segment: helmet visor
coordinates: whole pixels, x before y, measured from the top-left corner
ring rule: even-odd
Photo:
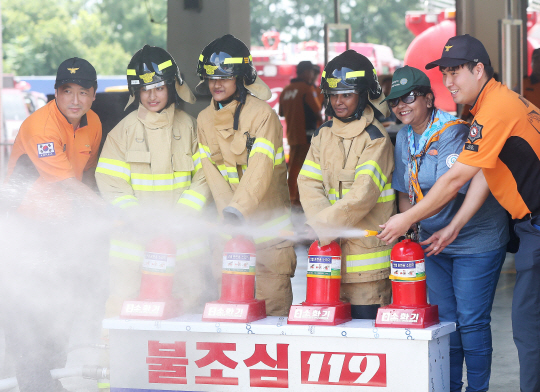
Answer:
[[[323,73],[322,77],[325,78],[329,89],[335,91],[329,91],[329,93],[339,93],[358,92],[360,89],[360,84],[358,79],[365,77],[365,71],[363,70],[356,71],[346,67],[342,67],[344,68],[334,70],[331,75],[327,76]]]
[[[209,58],[207,64],[203,65],[206,74],[205,77],[212,79],[229,79],[235,77],[235,66],[243,64],[245,59],[241,57],[233,57],[225,52],[213,52]],[[246,63],[250,60],[246,58],[247,59]]]

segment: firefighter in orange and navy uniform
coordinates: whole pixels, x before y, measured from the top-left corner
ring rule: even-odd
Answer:
[[[321,109],[321,104],[318,98],[317,88],[312,84],[315,74],[315,66],[309,61],[301,61],[296,67],[297,77],[291,80],[290,84],[284,88],[280,96],[279,103],[279,115],[285,117],[286,123],[287,142],[290,146],[290,151],[288,165],[288,184],[291,203],[292,206],[300,207],[300,203],[298,191],[297,178],[310,146],[311,139],[318,127],[322,124]]]
[[[63,62],[58,68],[55,85],[55,99],[36,111],[24,121],[16,138],[10,158],[4,191],[9,190],[13,222],[9,238],[15,243],[2,245],[3,251],[10,255],[10,246],[16,247],[17,260],[2,267],[4,279],[1,289],[6,305],[2,312],[3,323],[6,339],[6,350],[13,359],[20,392],[53,392],[66,391],[58,380],[52,380],[50,370],[65,367],[71,326],[77,311],[89,308],[90,295],[99,296],[96,292],[88,293],[100,279],[94,275],[94,266],[99,266],[99,257],[94,257],[95,246],[94,239],[86,233],[88,217],[95,214],[94,206],[103,214],[104,204],[95,192],[94,174],[102,135],[101,121],[90,108],[95,98],[97,80],[95,68],[84,59],[72,58]],[[24,244],[17,242],[19,227]],[[11,271],[11,264],[15,264],[15,270]]]

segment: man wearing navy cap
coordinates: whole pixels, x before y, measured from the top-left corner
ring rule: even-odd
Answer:
[[[97,287],[88,284],[97,278],[94,268],[99,265],[95,252],[95,238],[85,234],[89,216],[106,205],[92,188],[102,134],[101,123],[98,117],[90,108],[95,98],[97,83],[96,70],[87,60],[72,58],[63,62],[58,69],[55,86],[55,99],[36,111],[24,121],[15,140],[9,162],[4,196],[9,195],[10,212],[14,222],[10,236],[15,244],[6,244],[5,253],[15,252],[18,260],[3,264],[4,283],[0,288],[4,304],[2,311],[7,351],[11,354],[20,392],[53,392],[66,391],[58,380],[53,380],[50,370],[65,367],[72,321],[77,312],[89,307],[90,290]],[[15,241],[22,236],[21,244]]]
[[[35,112],[24,121],[15,140],[9,162],[6,183],[17,189],[18,198],[15,202],[18,212],[34,217],[47,211],[36,206],[36,199],[41,200],[52,192],[52,188],[61,188],[68,198],[70,194],[79,202],[95,203],[102,204],[101,200],[86,184],[95,186],[93,171],[97,165],[98,151],[102,135],[101,123],[97,115],[90,109],[96,96],[97,78],[95,69],[88,61],[76,57],[64,61],[58,68],[55,85],[55,99]],[[58,208],[64,210],[69,206],[63,205]]]
[[[449,171],[439,178],[426,197],[406,212],[394,216],[385,224],[379,238],[389,243],[407,231],[411,224],[432,215],[454,197],[458,191],[468,180],[472,180],[463,206],[476,211],[486,198],[489,190],[514,219],[516,233],[520,240],[520,247],[515,257],[516,277],[512,308],[513,334],[520,362],[520,387],[522,392],[540,392],[540,180],[540,110],[524,98],[493,79],[493,71],[488,54],[481,42],[470,35],[452,37],[444,46],[441,58],[426,65],[426,70],[438,66],[443,76],[443,82],[451,94],[455,103],[471,105],[471,113],[474,117],[466,143],[457,161]],[[425,251],[435,250],[439,252],[456,238],[458,233],[449,225],[421,244],[430,246]]]

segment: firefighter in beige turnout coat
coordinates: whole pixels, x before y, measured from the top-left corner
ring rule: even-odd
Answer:
[[[389,280],[390,254],[392,247],[374,237],[356,237],[341,233],[346,229],[379,230],[379,224],[395,213],[395,194],[391,187],[392,172],[394,168],[393,147],[389,137],[383,126],[374,117],[374,111],[368,100],[384,113],[389,108],[381,102],[384,97],[380,90],[373,67],[367,58],[350,49],[330,62],[323,73],[321,86],[327,98],[327,114],[334,118],[323,124],[314,138],[298,179],[301,202],[307,217],[307,224],[315,233],[323,246],[341,236],[342,260],[342,276],[341,297],[352,305],[352,318],[375,318],[377,307],[390,304],[391,288]]]
[[[229,34],[210,43],[203,51],[199,60],[198,73],[202,80],[196,90],[202,93],[211,93],[213,97],[211,104],[199,114],[197,121],[202,166],[218,210],[226,223],[237,224],[248,223],[256,246],[256,298],[265,300],[267,315],[287,316],[292,302],[292,291],[290,279],[296,267],[296,257],[292,243],[279,237],[279,230],[292,229],[289,196],[286,179],[287,170],[285,165],[282,142],[282,127],[276,114],[264,100],[270,98],[270,90],[256,75],[249,51],[243,43]],[[216,264],[216,275],[220,276],[221,264]]]
[[[200,214],[210,194],[202,168],[198,148],[195,119],[176,107],[178,97],[191,104],[196,100],[186,83],[181,80],[174,59],[162,48],[146,46],[134,55],[128,67],[128,84],[132,94],[127,106],[138,103],[138,109],[127,116],[109,133],[101,154],[96,172],[96,178],[101,194],[109,203],[122,209],[132,219],[113,232],[110,251],[110,296],[107,302],[106,316],[118,316],[124,300],[137,298],[139,292],[145,245],[157,234],[170,236],[177,246],[176,267],[173,289],[175,295],[182,297],[184,311],[201,311],[203,302],[198,298],[204,295],[209,286],[204,284],[205,278],[204,262],[210,259],[207,240],[199,235],[187,237],[185,228],[179,234],[167,226],[173,223],[182,224],[179,219],[170,222],[163,219],[172,215],[178,217],[189,215],[191,220],[200,219]]]

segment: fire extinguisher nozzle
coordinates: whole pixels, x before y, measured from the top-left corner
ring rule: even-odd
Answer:
[[[279,236],[282,237],[295,237],[296,235],[297,234],[293,231],[291,230],[280,230],[279,232]]]
[[[369,230],[365,230],[365,237],[368,237],[375,236],[381,233],[381,231]]]

